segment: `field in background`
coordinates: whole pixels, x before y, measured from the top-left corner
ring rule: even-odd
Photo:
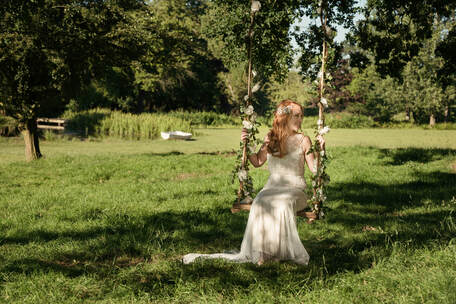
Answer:
[[[68,155],[72,156],[81,155],[114,154],[118,153],[123,154],[162,153],[176,152],[187,153],[208,153],[233,151],[239,147],[240,129],[227,128],[227,129],[210,128],[208,129],[195,129],[197,135],[191,141],[165,141],[161,139],[151,140],[123,140],[112,138],[90,138],[86,141],[75,138],[71,140],[61,139],[63,140],[41,141],[41,149],[46,158],[61,155]],[[328,147],[355,146],[371,146],[381,148],[404,148],[408,147],[456,149],[456,130],[433,130],[411,129],[333,129],[326,137]],[[25,160],[23,139],[18,138],[0,138],[0,164]],[[261,139],[268,132],[264,126],[259,134]],[[313,130],[307,129],[303,132],[313,138]]]
[[[231,214],[229,209],[234,199],[236,186],[229,182],[235,158],[229,152],[238,147],[239,129],[202,129],[192,142],[153,140],[131,141],[107,139],[42,141],[42,148],[45,158],[31,163],[25,163],[21,138],[0,140],[0,300],[9,303],[189,303],[201,302],[242,303],[455,303],[456,218],[454,212],[456,205],[456,131],[398,130],[369,129],[363,130],[334,130],[326,137],[331,160],[328,169],[331,179],[328,191],[328,217],[310,226],[298,217],[299,234],[311,257],[309,266],[305,267],[286,262],[266,264],[260,267],[252,264],[235,264],[217,260],[185,265],[180,262],[182,255],[191,252],[211,253],[240,248],[248,213]],[[265,169],[253,169],[254,188],[259,190],[269,176]]]

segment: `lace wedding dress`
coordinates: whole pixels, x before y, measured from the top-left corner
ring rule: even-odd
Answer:
[[[307,204],[304,191],[306,186],[304,176],[304,151],[302,145],[304,138],[302,134],[296,134],[287,138],[287,154],[281,158],[268,154],[267,158],[270,175],[267,183],[254,199],[250,211],[248,221],[239,253],[226,253],[204,254],[191,253],[183,256],[183,263],[188,264],[199,258],[208,259],[220,258],[236,262],[251,262],[256,263],[269,260],[289,260],[299,264],[308,265],[309,255],[300,240],[296,225],[296,212],[305,208]]]

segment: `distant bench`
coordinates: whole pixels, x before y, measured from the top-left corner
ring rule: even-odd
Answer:
[[[37,127],[40,129],[44,129],[61,130],[65,130],[66,119],[52,118],[38,118],[37,121]]]

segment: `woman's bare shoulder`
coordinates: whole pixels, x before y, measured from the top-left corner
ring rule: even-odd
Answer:
[[[298,137],[300,141],[305,142],[311,143],[311,140],[309,136],[302,133],[296,133],[297,139]]]
[[[306,150],[310,148],[312,144],[311,140],[309,136],[301,133],[297,133],[297,136],[299,139],[301,146]]]

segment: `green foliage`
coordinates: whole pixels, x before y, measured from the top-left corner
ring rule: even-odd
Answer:
[[[312,0],[302,2],[298,10],[300,16],[306,16],[314,22],[304,31],[300,31],[300,27],[295,29],[293,34],[299,47],[301,48],[301,54],[298,60],[298,64],[303,75],[312,80],[316,79],[321,67],[321,62],[323,50],[323,42],[327,43],[329,47],[328,54],[326,58],[326,71],[331,72],[335,70],[337,65],[341,58],[342,46],[333,40],[337,33],[335,29],[336,26],[342,26],[348,28],[353,26],[353,18],[357,10],[355,4],[354,0],[345,1],[329,0]],[[325,26],[326,32],[321,25],[320,13],[323,12]]]
[[[14,119],[10,117],[6,116],[0,114],[0,136],[15,136],[19,134],[19,127],[18,122]]]
[[[417,56],[408,62],[403,72],[403,86],[404,98],[413,112],[415,121],[419,123],[426,123],[431,115],[441,121],[449,119],[444,116],[444,111],[454,104],[456,99],[456,81],[448,82],[449,78],[445,78],[446,86],[443,86],[440,77],[440,71],[443,67],[445,62],[442,57],[436,56],[435,51],[437,46],[442,40],[443,25],[434,26],[432,37],[425,41]]]
[[[265,91],[272,101],[271,110],[274,111],[277,104],[286,99],[290,99],[299,103],[304,107],[310,106],[312,100],[316,95],[314,87],[307,82],[303,81],[301,77],[297,71],[290,70],[287,75],[283,82],[276,81],[272,81],[267,84]]]
[[[355,114],[348,112],[335,112],[331,113],[325,113],[325,124],[329,126],[332,129],[351,129],[366,128],[370,128],[378,126],[373,120],[372,118],[364,115]],[[314,129],[317,124],[318,116],[304,116],[302,126],[303,129]]]
[[[140,2],[132,0],[115,2],[85,1],[74,0],[62,6],[61,1],[51,0],[29,1],[5,0],[0,11],[0,106],[6,113],[22,122],[35,119],[39,115],[52,115],[63,109],[64,103],[70,97],[75,96],[84,83],[88,82],[90,75],[95,74],[105,65],[111,62],[122,63],[134,53],[133,49],[135,45],[121,29],[125,28],[126,15],[125,11],[140,8]]]
[[[182,108],[189,109],[229,111],[230,107],[223,93],[224,88],[217,75],[223,68],[222,63],[213,56],[207,49],[207,41],[202,38],[200,31],[200,19],[205,10],[205,5],[201,4],[199,8],[189,5],[187,1],[179,0],[161,0],[149,2],[142,10],[135,10],[128,13],[127,18],[128,28],[123,29],[122,35],[129,35],[137,45],[139,55],[130,60],[126,65],[111,64],[106,66],[97,77],[93,77],[90,83],[76,99],[71,109],[75,111],[85,110],[97,107],[107,107],[133,113],[150,112],[159,110],[166,111]]]
[[[334,113],[331,113],[325,117],[326,124],[332,128],[348,128],[352,129],[363,128],[372,128],[376,125],[372,118],[368,116],[350,113],[348,112],[338,112]]]
[[[390,121],[394,114],[402,110],[404,106],[402,100],[401,90],[398,82],[390,77],[384,79],[376,72],[374,64],[370,66],[361,72],[356,67],[352,72],[354,76],[352,81],[347,87],[351,94],[361,100],[360,102],[351,104],[347,107],[347,111],[354,113],[372,117],[373,119],[382,123]]]
[[[429,1],[417,6],[415,1],[407,0],[403,1],[385,0],[373,0],[367,2],[364,12],[365,18],[358,23],[356,32],[354,34],[356,44],[363,49],[371,51],[374,56],[375,64],[377,71],[384,76],[389,75],[400,80],[403,69],[408,62],[417,55],[425,40],[432,36],[434,24],[437,19],[443,20],[454,17],[455,2],[442,3],[439,1]]]
[[[77,132],[86,136],[89,135],[97,135],[100,126],[102,121],[111,115],[112,111],[108,109],[98,108],[90,110],[77,112],[70,111],[66,111],[62,116],[63,119],[66,119],[66,129]]]
[[[294,20],[294,1],[279,1],[267,0],[261,2],[261,9],[255,14],[254,33],[252,37],[252,65],[258,74],[258,78],[264,83],[271,78],[283,79],[292,63],[290,39],[288,34],[289,28]],[[209,40],[209,46],[213,52],[230,70],[241,65],[245,72],[247,66],[248,32],[250,21],[250,1],[238,0],[228,1],[218,0],[209,2],[207,12],[202,21],[203,34]]]

